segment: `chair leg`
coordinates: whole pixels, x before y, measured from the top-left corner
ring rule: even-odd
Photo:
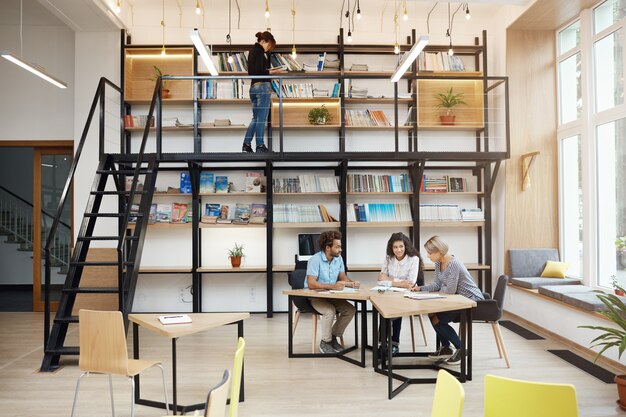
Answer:
[[[80,385],[81,380],[84,376],[89,374],[89,372],[82,372],[77,381],[77,384],[75,390],[75,394],[71,413],[71,417],[74,417],[75,410],[77,402]]]
[[[294,306],[293,307],[293,320],[292,334],[295,334],[296,329],[301,315],[300,311]]]
[[[491,322],[491,325],[495,340],[496,344],[498,350],[499,358],[502,358],[502,352],[498,335],[497,330],[496,328],[497,324],[496,322]]]
[[[115,417],[115,411],[114,400],[112,382],[112,374],[110,374],[108,375],[109,379],[110,395],[111,399],[111,403],[112,417]]]
[[[505,347],[502,336],[500,327],[498,322],[495,322],[496,327],[498,334],[498,336],[502,350],[504,357],[506,362],[507,368],[510,368],[510,364],[508,356]]]
[[[164,369],[162,365],[160,364],[156,364],[157,367],[160,368],[162,375],[163,385],[164,395],[166,410],[166,415],[169,415],[169,406],[167,392],[166,382]]]
[[[412,315],[410,316],[409,317],[410,324],[411,338],[413,352],[416,352],[416,347],[414,329],[414,316]]]
[[[428,346],[427,341],[424,325],[422,317],[422,315],[420,315],[418,316],[420,324],[425,347],[426,346]]]
[[[317,333],[317,329],[318,315],[316,314],[312,314],[312,353],[316,353],[316,347]]]
[[[129,377],[129,378],[131,385],[131,417],[134,417],[135,409],[134,407],[135,403],[135,389],[134,391],[135,386],[134,377]]]

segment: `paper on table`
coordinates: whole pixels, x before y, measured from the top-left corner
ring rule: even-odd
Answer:
[[[181,314],[183,315],[175,315],[161,316],[160,315],[159,320],[163,325],[176,324],[180,324],[191,323],[192,321],[191,317],[190,316],[186,314]]]
[[[395,287],[379,286],[381,285],[373,287],[369,290],[376,291],[381,291],[400,292],[405,292],[409,290],[410,289],[405,288]]]
[[[408,298],[419,300],[437,299],[442,298],[446,298],[445,296],[438,294],[421,293],[417,292],[419,293],[412,293],[403,295]]]
[[[357,292],[360,290],[358,289],[348,287],[344,287],[344,289],[340,290],[329,290],[330,293],[334,293],[351,292]]]

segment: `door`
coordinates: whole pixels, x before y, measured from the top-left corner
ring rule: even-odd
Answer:
[[[33,230],[33,311],[44,311],[45,257],[44,250],[70,168],[72,160],[73,147],[43,147],[34,149]],[[73,193],[71,188],[70,194],[64,206],[60,220],[50,247],[51,269],[50,277],[51,287],[50,297],[51,301],[51,310],[56,310],[69,265],[73,244],[72,220],[73,204],[72,197]]]

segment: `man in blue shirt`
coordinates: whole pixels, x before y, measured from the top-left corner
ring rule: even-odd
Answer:
[[[341,238],[341,233],[337,231],[327,231],[320,234],[319,245],[321,250],[310,258],[307,265],[307,277],[304,287],[313,290],[341,290],[345,287],[359,288],[360,282],[349,279],[346,274],[343,260],[341,256],[342,249]],[[341,337],[355,314],[355,307],[346,300],[311,298],[310,302],[315,310],[320,313],[321,334],[320,351],[324,353],[335,353],[343,350],[343,346],[338,342],[337,337]],[[333,319],[338,315],[337,319],[333,326]]]

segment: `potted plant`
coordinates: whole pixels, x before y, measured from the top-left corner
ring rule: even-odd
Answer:
[[[308,115],[308,119],[311,124],[323,125],[331,121],[331,115],[328,109],[323,105],[320,107],[311,109]]]
[[[615,275],[612,275],[611,278],[611,283],[614,290],[615,295],[620,296],[625,296],[626,294],[620,285],[620,284]]]
[[[435,96],[439,103],[436,108],[446,108],[446,115],[440,115],[440,121],[442,125],[455,125],[455,115],[451,114],[452,110],[455,106],[463,104],[466,105],[467,103],[463,100],[464,94],[461,92],[457,93],[453,93],[453,87],[451,87],[444,93],[439,93]]]
[[[618,252],[620,264],[621,264],[622,268],[626,269],[626,236],[620,236],[622,237],[618,237],[615,241],[616,248]]]
[[[153,68],[153,77],[150,79],[153,81],[157,81],[159,77],[168,76],[170,75],[168,74],[163,74],[161,70],[158,66],[154,65]],[[161,90],[162,94],[162,98],[168,98],[170,90],[168,88],[168,83],[170,83],[166,80],[162,80],[162,85]]]
[[[235,243],[233,248],[229,249],[228,252],[229,257],[231,262],[231,265],[235,268],[240,267],[242,258],[245,256],[243,250],[243,245],[239,245]]]
[[[615,324],[618,328],[603,326],[577,326],[580,328],[587,328],[603,332],[591,341],[591,347],[602,347],[594,361],[598,359],[607,349],[614,347],[618,347],[618,358],[620,359],[626,347],[626,305],[621,298],[613,294],[607,294],[598,290],[597,297],[604,303],[608,310],[600,313]],[[621,408],[626,410],[626,375],[616,375],[615,380],[618,390],[619,398],[618,402]],[[612,280],[616,291],[624,292],[624,288],[619,285],[616,280]]]

